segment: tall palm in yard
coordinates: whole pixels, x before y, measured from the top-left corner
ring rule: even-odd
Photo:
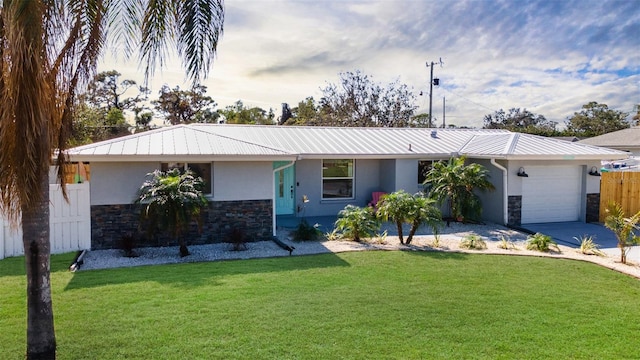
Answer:
[[[607,215],[605,219],[605,226],[614,232],[618,241],[617,246],[620,250],[621,254],[620,262],[625,264],[627,259],[627,254],[630,249],[630,246],[640,243],[640,212],[637,213],[629,217],[625,216],[624,210],[620,204],[614,203],[613,202],[608,204],[606,211]]]
[[[138,193],[138,197],[135,202],[143,205],[141,216],[143,220],[148,222],[150,234],[155,233],[156,228],[169,231],[174,240],[179,242],[181,256],[188,256],[189,252],[184,239],[183,234],[187,229],[190,222],[195,219],[201,225],[200,215],[202,210],[207,207],[208,202],[203,193],[204,183],[202,179],[194,176],[193,171],[188,171],[182,174],[176,168],[165,172],[157,170],[147,175],[152,178],[143,183]]]
[[[494,186],[488,179],[489,177],[488,172],[482,165],[473,163],[465,166],[466,157],[451,158],[448,162],[436,162],[426,176],[425,184],[430,185],[429,196],[441,204],[447,201],[450,216],[455,219],[460,218],[466,218],[476,220],[480,218],[481,214],[481,206],[480,199],[474,191],[494,190]]]
[[[167,51],[166,42],[176,42],[178,53],[184,60],[188,76],[197,83],[201,74],[205,76],[215,54],[222,27],[224,13],[222,0],[183,1],[179,0],[154,1],[142,0],[4,0],[0,6],[0,188],[0,197],[3,213],[9,217],[14,225],[22,224],[27,280],[27,358],[55,358],[56,347],[49,277],[50,255],[49,232],[49,169],[53,155],[57,155],[59,162],[63,161],[77,91],[95,74],[98,57],[105,46],[108,27],[113,27],[115,38],[127,54],[138,49],[145,66],[145,75],[152,75],[157,62],[162,67]],[[62,169],[58,179],[63,179]]]

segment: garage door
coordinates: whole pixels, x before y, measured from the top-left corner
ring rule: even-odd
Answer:
[[[527,166],[525,170],[529,177],[520,178],[523,180],[522,197],[521,223],[533,223],[578,221],[580,216],[582,187],[581,174],[581,166]]]

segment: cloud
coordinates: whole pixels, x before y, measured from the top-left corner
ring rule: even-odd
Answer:
[[[590,101],[606,102],[612,108],[628,112],[640,101],[640,8],[636,0],[498,1],[372,1],[350,0],[340,1],[226,1],[225,30],[207,85],[211,96],[223,107],[239,99],[250,105],[279,109],[281,102],[287,102],[294,106],[309,96],[320,97],[319,88],[330,82],[338,82],[338,72],[360,70],[375,81],[385,83],[399,79],[424,96],[418,98],[419,111],[428,111],[429,69],[425,64],[442,59],[445,65],[434,67],[434,76],[441,79],[441,85],[433,90],[433,116],[442,117],[442,97],[446,97],[446,118],[459,125],[482,127],[482,117],[493,111],[515,107],[525,108],[560,123]],[[177,85],[184,86],[184,76],[177,64],[161,77],[164,82],[175,80]],[[123,73],[137,75],[136,71],[117,70]],[[102,70],[115,68],[102,64]]]

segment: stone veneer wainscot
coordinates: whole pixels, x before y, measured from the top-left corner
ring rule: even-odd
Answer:
[[[245,200],[243,201],[218,201],[210,202],[208,208],[202,212],[202,227],[200,232],[195,222],[191,224],[188,231],[184,235],[187,245],[198,245],[225,242],[229,241],[229,237],[234,228],[242,229],[247,242],[272,239],[272,200]],[[176,246],[177,242],[165,232],[159,232],[153,238],[149,238],[146,233],[146,229],[141,227],[139,217],[141,206],[132,204],[122,204],[120,205],[97,205],[91,206],[91,230],[92,234],[91,247],[94,250],[119,248],[122,237],[129,234],[135,236],[135,247],[156,246]]]

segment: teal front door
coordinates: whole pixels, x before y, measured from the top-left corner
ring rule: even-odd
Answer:
[[[275,172],[275,191],[276,215],[289,215],[294,214],[295,197],[294,178],[294,166],[291,166]]]

